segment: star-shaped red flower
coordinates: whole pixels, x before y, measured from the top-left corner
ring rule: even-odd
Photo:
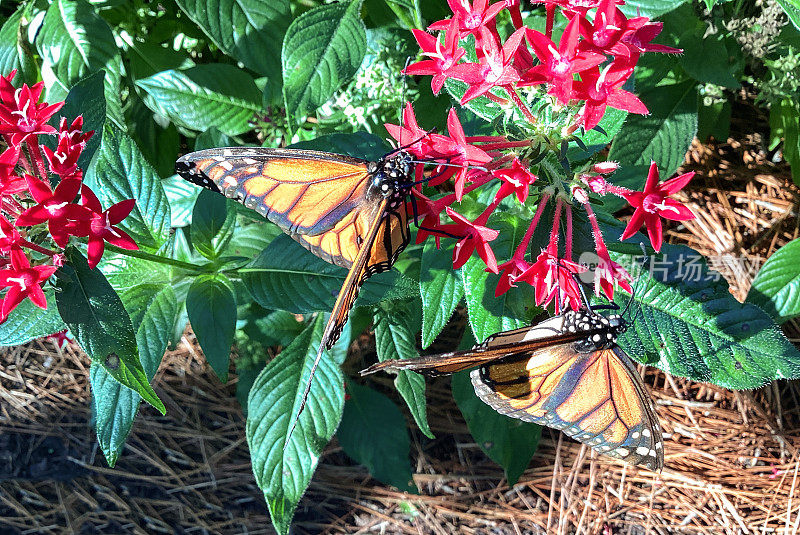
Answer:
[[[483,28],[480,34],[483,54],[480,63],[462,63],[451,68],[448,72],[450,77],[467,82],[470,86],[459,102],[463,105],[484,94],[495,86],[508,86],[520,80],[520,74],[512,63],[524,37],[524,29],[517,30],[507,39],[502,48],[498,47],[496,40],[489,30]]]
[[[11,311],[19,305],[27,297],[39,308],[46,309],[47,305],[45,296],[41,286],[58,268],[54,266],[41,265],[32,267],[21,249],[15,249],[11,255],[11,268],[0,270],[0,287],[8,288],[0,307],[0,323],[5,322]]]
[[[34,176],[26,174],[25,178],[30,192],[37,204],[23,212],[16,220],[16,226],[26,226],[35,225],[47,221],[49,230],[56,244],[63,249],[66,245],[70,234],[75,235],[71,230],[74,226],[74,221],[84,221],[89,219],[91,214],[86,208],[73,203],[81,187],[82,180],[71,178],[62,180],[55,189],[51,190],[49,186]]]
[[[90,188],[83,184],[82,193],[82,204],[91,211],[91,216],[88,222],[84,224],[88,231],[88,243],[87,258],[89,267],[94,268],[99,262],[103,254],[105,242],[127,250],[138,250],[138,246],[135,242],[126,232],[115,226],[127,217],[133,209],[136,203],[136,199],[127,199],[118,203],[103,211],[100,202]]]
[[[455,223],[451,225],[443,226],[449,234],[464,236],[454,247],[453,256],[453,268],[458,269],[466,263],[475,250],[491,272],[498,273],[498,268],[494,253],[488,243],[499,236],[499,231],[484,226],[478,221],[472,222],[447,206],[446,212]]]
[[[61,102],[51,105],[44,103],[38,103],[44,86],[42,81],[31,87],[25,84],[13,93],[13,97],[9,99],[4,92],[0,92],[3,96],[3,101],[0,105],[0,133],[4,134],[10,145],[15,146],[26,140],[30,136],[41,134],[52,134],[56,132],[55,128],[47,124],[50,119],[65,103]]]
[[[439,93],[447,77],[447,70],[456,65],[466,52],[463,48],[459,48],[458,16],[454,16],[446,31],[444,46],[435,36],[414,28],[412,31],[424,55],[430,58],[409,65],[402,73],[410,75],[432,75],[431,87],[435,96]]]
[[[580,17],[576,15],[570,22],[562,35],[558,46],[543,34],[530,28],[526,29],[527,39],[541,63],[522,74],[523,81],[518,85],[528,86],[547,83],[549,87],[548,92],[557,97],[560,102],[567,104],[572,96],[573,75],[601,64],[607,59],[604,55],[596,52],[580,50],[578,46],[580,34],[579,22]]]
[[[643,191],[627,193],[623,197],[636,209],[620,239],[625,240],[637,232],[643,224],[647,227],[649,238],[655,250],[660,251],[663,239],[663,235],[661,218],[678,221],[689,220],[695,217],[691,210],[676,200],[667,198],[684,188],[695,174],[692,172],[686,173],[662,183],[658,183],[659,173],[656,163],[652,162],[649,171],[648,177]]]

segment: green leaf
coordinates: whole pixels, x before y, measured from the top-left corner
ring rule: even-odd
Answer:
[[[593,129],[579,136],[584,145],[587,147],[588,151],[584,151],[576,146],[571,146],[568,155],[570,161],[586,159],[592,155],[604,149],[615,137],[622,127],[628,115],[626,111],[608,107],[598,126],[602,129],[604,133],[597,129]]]
[[[233,136],[252,130],[250,122],[261,110],[261,94],[251,76],[245,72],[231,65],[221,64],[203,64],[182,71],[170,70],[160,72],[150,77],[136,81],[136,85],[147,93],[144,99],[149,108],[173,121],[176,125],[197,131],[215,127],[224,133]]]
[[[727,140],[730,133],[731,115],[732,110],[730,101],[716,102],[709,105],[704,105],[701,100],[698,111],[698,130],[697,135],[698,139],[704,141],[712,136],[717,140]]]
[[[794,27],[798,30],[800,30],[800,1],[796,0],[776,0],[778,4],[788,16]]]
[[[281,235],[274,239],[258,258],[245,267],[238,270],[246,287],[255,300],[264,308],[288,310],[295,313],[306,313],[316,311],[326,311],[331,309],[346,277],[346,270],[328,263],[311,254],[287,236]],[[394,270],[371,277],[362,288],[355,306],[371,305],[386,299],[398,299],[413,296],[416,292],[416,286],[408,279]]]
[[[740,76],[744,67],[744,58],[741,47],[732,35],[724,33],[706,33],[708,28],[706,22],[695,19],[697,23],[694,27],[690,27],[678,40],[685,53],[677,57],[680,63],[687,73],[696,80],[705,83],[709,83],[732,89],[741,88]]]
[[[236,218],[236,210],[225,197],[209,190],[202,190],[195,203],[192,216],[192,223],[190,231],[192,245],[205,257],[213,260],[218,257],[225,248],[230,240],[235,226]]]
[[[129,290],[145,284],[171,285],[175,283],[173,276],[173,268],[167,265],[130,257],[126,255],[105,251],[103,257],[97,267],[102,271],[108,281],[117,292],[122,295]]]
[[[245,225],[238,225],[231,239],[228,243],[223,255],[246,257],[254,261],[270,243],[277,237],[283,235],[283,233],[278,226],[267,222],[255,222]]]
[[[372,161],[376,161],[387,154],[391,149],[382,139],[374,134],[359,131],[351,134],[336,133],[320,136],[312,140],[304,141],[292,144],[291,148],[326,151]]]
[[[165,122],[162,118],[156,117],[138,96],[132,99],[126,110],[126,119],[129,124],[129,132],[146,159],[153,166],[160,177],[167,177],[175,173],[174,167],[181,144],[181,139],[175,124],[169,123],[163,128],[158,122]]]
[[[172,176],[162,180],[162,187],[169,204],[171,217],[170,225],[175,228],[188,226],[191,222],[192,213],[197,199],[203,190],[177,176]]]
[[[133,80],[141,79],[169,69],[187,69],[195,65],[185,50],[175,51],[167,44],[150,41],[135,41],[130,43],[126,59],[130,61],[130,75]]]
[[[525,470],[537,449],[541,434],[541,426],[499,414],[476,396],[467,370],[453,375],[451,381],[452,394],[460,410],[475,441],[485,454],[504,469],[509,485],[514,485]]]
[[[452,250],[455,243],[448,243],[441,250],[437,249],[434,240],[427,240],[423,248],[420,270],[420,294],[422,301],[422,348],[428,347],[436,338],[450,319],[454,310],[464,295],[464,287],[458,274],[452,268]]]
[[[300,397],[303,391],[321,339],[324,322],[322,315],[262,370],[249,392],[246,432],[256,482],[263,491],[275,529],[281,534],[287,534],[295,509],[311,478],[323,449],[334,433],[341,419],[344,402],[344,379],[332,353],[341,350],[338,344],[332,351],[323,353],[313,381],[305,409],[300,415],[297,426],[285,449],[286,437],[299,408]]]
[[[418,356],[416,349],[416,333],[419,327],[413,311],[416,307],[404,302],[397,302],[389,304],[382,304],[376,311],[374,315],[374,324],[376,347],[379,361],[413,358]],[[430,438],[435,438],[430,428],[427,420],[424,378],[418,373],[406,370],[400,370],[394,380],[395,386],[406,402],[412,415],[421,431]]]
[[[20,87],[22,83],[36,78],[36,66],[31,57],[31,53],[24,44],[20,44],[18,37],[23,13],[27,7],[23,3],[5,22],[0,29],[0,75],[7,76],[14,68],[18,71],[12,83],[16,87]]]
[[[237,314],[235,298],[228,279],[224,274],[198,276],[192,284],[186,298],[186,308],[191,325],[207,361],[211,366],[221,381],[227,382],[230,354],[235,331]]]
[[[402,491],[417,493],[416,488],[413,484],[413,472],[409,461],[410,443],[405,419],[399,409],[387,396],[348,380],[346,389],[349,397],[345,404],[341,422],[337,434],[338,439],[343,451],[355,461],[367,467],[372,477],[384,483],[395,487]]]
[[[50,4],[39,32],[36,38],[36,43],[42,59],[42,76],[48,88],[47,100],[53,102],[62,99],[71,87],[82,79],[101,70],[105,70],[105,95],[107,103],[106,114],[120,128],[125,128],[120,95],[121,79],[124,73],[120,52],[111,29],[105,21],[97,15],[92,5],[83,0],[55,0]]]
[[[755,305],[739,303],[728,291],[728,286],[719,274],[708,269],[701,255],[688,247],[664,245],[661,257],[651,259],[651,272],[643,271],[636,283],[635,297],[640,309],[633,324],[619,339],[619,344],[634,358],[673,374],[734,389],[757,388],[774,379],[800,377],[800,353],[783,335],[767,314]],[[632,266],[631,257],[612,252],[612,259],[626,266]],[[627,297],[620,291],[618,305],[627,306]]]
[[[101,201],[104,208],[127,199],[136,199],[136,204],[132,212],[119,224],[135,241],[140,247],[158,249],[166,240],[170,224],[170,214],[168,202],[159,178],[152,167],[144,158],[136,145],[131,138],[111,125],[107,125],[103,134],[103,138],[94,163],[88,171],[83,182],[91,187]]]
[[[527,308],[535,302],[533,288],[526,284],[521,284],[516,288],[512,288],[500,297],[495,297],[494,292],[500,276],[486,271],[486,265],[475,253],[460,270],[462,278],[470,323],[476,338],[481,341],[492,334],[530,324],[534,310]],[[499,237],[490,244],[498,260],[511,257],[514,249],[522,239],[529,223],[506,213],[497,213],[490,217],[488,226],[500,231]]]
[[[85,352],[118,382],[135,391],[147,402],[165,415],[165,407],[151,387],[141,363],[131,320],[119,297],[99,269],[89,269],[86,259],[74,247],[66,249],[66,262],[57,273],[57,286],[56,301],[60,315]]]
[[[652,19],[656,18],[677,8],[690,0],[630,0],[620,7],[623,12],[629,18],[640,16],[644,16]]]
[[[148,380],[152,381],[167,347],[173,324],[178,313],[178,305],[172,286],[168,284],[141,284],[119,295],[136,328],[136,340],[144,370]],[[137,393],[114,380],[103,367],[93,362],[90,371],[90,380],[92,387],[95,426],[98,442],[109,465],[114,466],[122,450],[135,419],[142,398]]]
[[[360,17],[361,0],[355,0],[348,4],[330,4],[318,6],[295,19],[289,27],[284,38],[281,57],[284,83],[283,93],[287,116],[291,119],[297,119],[313,111],[326,102],[355,75],[365,57],[367,44],[365,27]]]
[[[78,160],[78,167],[85,171],[89,170],[89,165],[95,153],[99,147],[103,136],[103,129],[106,119],[106,99],[104,93],[104,84],[105,74],[101,70],[81,80],[72,87],[66,97],[64,105],[56,116],[50,121],[54,127],[58,128],[58,117],[64,116],[70,125],[78,115],[83,116],[83,132],[94,131],[93,135],[88,140]],[[55,138],[47,138],[52,141],[51,148],[55,148]]]
[[[178,5],[209,37],[221,51],[241,62],[247,67],[267,77],[277,90],[280,86],[281,69],[280,62],[281,42],[291,19],[290,2],[285,0],[178,0]]]
[[[782,323],[800,315],[800,238],[792,241],[782,247],[777,251],[766,261],[757,274],[748,294],[747,301],[756,304],[777,321]]]
[[[684,160],[685,155],[697,130],[697,91],[694,82],[658,86],[640,95],[642,101],[646,103],[651,114],[647,116],[630,115],[612,145],[608,159],[618,161],[624,165],[640,165],[649,164],[652,159],[657,162],[662,177],[666,178],[675,173]]]
[[[235,142],[228,136],[215,127],[210,127],[195,138],[194,150],[196,151],[213,148],[234,146]]]
[[[250,321],[242,330],[250,339],[254,339],[266,345],[287,346],[305,329],[306,325],[302,322],[297,320],[295,315],[287,311],[280,310],[269,313],[265,316]]]
[[[0,347],[19,345],[40,337],[45,336],[59,332],[67,328],[54,305],[55,293],[51,288],[45,288],[45,295],[48,305],[46,311],[35,306],[28,298],[19,304],[9,315],[6,321],[0,324]]]
[[[251,365],[244,367],[238,367],[238,360],[237,365],[236,398],[242,408],[244,416],[247,417],[248,408],[247,401],[252,387],[258,375],[264,367],[264,362],[262,361],[257,364]]]
[[[800,186],[800,120],[797,119],[800,114],[800,105],[789,100],[785,99],[780,102],[773,103],[770,110],[770,117],[769,119],[772,137],[783,137],[783,156],[791,168],[793,181]]]

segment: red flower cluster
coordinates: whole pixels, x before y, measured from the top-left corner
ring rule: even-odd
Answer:
[[[535,117],[519,94],[519,90],[541,85],[562,105],[570,106],[575,112],[572,117],[572,128],[583,127],[589,130],[598,124],[608,106],[644,115],[648,111],[641,101],[622,87],[631,75],[641,53],[649,51],[678,54],[679,49],[649,43],[661,32],[662,24],[651,22],[645,17],[627,18],[619,9],[615,0],[587,1],[546,1],[548,18],[546,34],[523,26],[518,2],[502,1],[489,5],[486,0],[476,0],[471,6],[467,0],[448,0],[454,17],[431,24],[428,29],[445,31],[444,42],[425,32],[414,30],[415,37],[427,59],[410,65],[404,72],[414,75],[432,75],[432,89],[437,95],[448,78],[461,80],[470,86],[461,98],[462,105],[480,96],[485,96],[497,102],[506,102],[505,98],[491,90],[499,87],[529,120],[535,123]],[[495,18],[504,8],[510,10],[515,30],[503,43],[495,26]],[[551,40],[553,22],[556,4],[569,21],[558,43]],[[474,36],[477,62],[463,61],[467,51],[459,44],[468,36]],[[590,10],[595,10],[593,18],[589,18]]]
[[[63,105],[39,102],[44,83],[16,88],[11,84],[15,70],[7,76],[0,76],[0,135],[7,146],[0,156],[0,289],[6,289],[0,300],[0,323],[4,322],[14,308],[27,298],[40,308],[47,306],[42,286],[63,262],[63,251],[71,236],[88,238],[88,260],[90,267],[96,266],[104,251],[105,241],[126,249],[139,249],[132,238],[115,226],[133,210],[135,200],[125,200],[103,211],[95,194],[82,181],[83,172],[76,163],[93,132],[82,132],[83,117],[76,118],[70,126],[62,117],[58,129],[48,123]],[[57,135],[56,149],[40,145],[40,135]],[[48,233],[39,232],[46,222]],[[80,191],[80,202],[76,202]]]
[[[573,260],[573,209],[583,207],[592,229],[598,261],[593,270],[596,294],[613,298],[615,285],[631,292],[629,273],[610,257],[590,202],[589,193],[620,195],[636,210],[621,238],[631,237],[644,223],[653,246],[659,251],[662,243],[661,219],[684,220],[694,217],[686,207],[668,197],[683,188],[693,176],[691,172],[659,185],[657,169],[654,162],[643,192],[636,192],[611,184],[607,178],[618,168],[614,162],[600,162],[570,177],[538,177],[530,171],[531,161],[544,145],[541,140],[550,130],[550,147],[569,140],[578,128],[592,129],[600,122],[608,106],[645,115],[648,109],[636,96],[622,89],[643,51],[677,53],[681,50],[649,43],[661,32],[661,24],[651,22],[646,17],[626,18],[614,0],[544,0],[548,18],[545,34],[523,26],[518,1],[508,0],[488,4],[488,0],[448,0],[454,16],[431,25],[429,29],[445,32],[442,39],[418,30],[413,31],[426,59],[407,66],[406,74],[432,75],[432,90],[438,94],[449,77],[467,83],[461,105],[483,96],[508,109],[517,109],[530,125],[531,138],[515,142],[500,136],[466,137],[454,109],[448,115],[448,135],[430,134],[420,127],[409,104],[403,112],[403,126],[385,125],[391,136],[421,160],[438,164],[428,183],[432,187],[454,177],[454,191],[434,200],[422,195],[421,186],[414,190],[414,207],[422,218],[417,242],[433,235],[439,248],[441,238],[451,236],[458,239],[453,252],[453,268],[461,268],[475,251],[490,271],[501,275],[495,293],[499,296],[522,281],[533,286],[537,305],[580,308],[583,300],[576,276],[589,269]],[[510,259],[498,265],[491,244],[500,232],[487,226],[491,214],[509,197],[524,205],[535,182],[539,187],[538,204],[527,231]],[[452,205],[474,189],[499,186],[492,201],[474,221],[457,212]],[[527,259],[532,236],[549,202],[555,202],[549,242],[530,264]],[[541,125],[527,104],[543,96],[568,119],[560,124]],[[510,13],[515,30],[503,41],[494,18],[506,8]],[[568,21],[558,44],[550,39],[557,6]],[[467,53],[474,37],[475,55]],[[441,221],[444,213],[451,222]],[[476,56],[477,62],[464,60]],[[417,179],[423,178],[420,166]]]

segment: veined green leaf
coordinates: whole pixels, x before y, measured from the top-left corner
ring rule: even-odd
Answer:
[[[303,391],[322,336],[324,321],[321,315],[261,371],[250,390],[246,433],[256,482],[262,490],[269,509],[273,524],[280,535],[288,533],[295,509],[310,480],[322,450],[333,435],[341,419],[344,402],[344,379],[332,351],[342,352],[338,343],[331,352],[324,353],[314,376],[308,401],[288,444],[284,447],[294,416],[299,409],[299,399]]]

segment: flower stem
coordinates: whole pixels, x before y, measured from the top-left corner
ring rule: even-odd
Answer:
[[[532,144],[530,140],[523,140],[519,141],[507,141],[503,142],[487,143],[480,145],[481,150],[500,150],[512,148],[524,147],[528,147]]]
[[[25,247],[45,255],[51,257],[53,257],[58,252],[43,247],[39,245],[29,241],[23,238],[19,243]]]
[[[38,172],[40,180],[47,182],[48,178],[48,174],[44,162],[44,160],[40,146],[36,137],[29,137],[27,141],[29,152]]]
[[[526,118],[531,124],[535,124],[537,121],[537,119],[529,109],[525,103],[521,100],[519,96],[516,92],[513,87],[509,86],[503,86],[505,90],[508,94],[514,103],[520,110]]]
[[[545,192],[540,199],[534,216],[520,244],[514,254],[519,256],[524,259],[524,255],[527,250],[536,227],[547,203],[549,201],[550,195]]]
[[[198,273],[208,272],[205,266],[201,266],[154,254],[145,252],[140,250],[130,250],[121,248],[108,243],[105,248],[115,253],[161,264],[168,265],[179,268]]]

